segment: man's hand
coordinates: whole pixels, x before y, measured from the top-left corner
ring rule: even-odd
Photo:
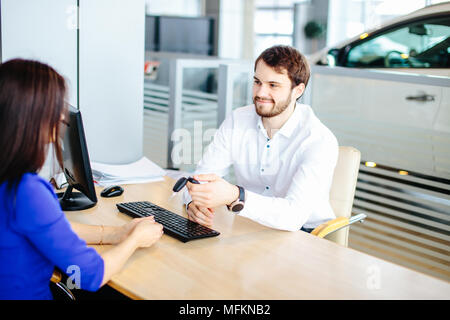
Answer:
[[[188,205],[187,209],[188,219],[208,227],[211,227],[213,223],[214,211],[215,210],[204,207],[201,207],[197,206],[193,201]]]
[[[194,178],[199,181],[204,181],[209,182],[204,184],[193,184],[188,181],[187,186],[188,190],[193,202],[197,207],[214,208],[224,205],[229,205],[239,197],[239,188],[236,186],[229,183],[215,174],[202,174],[200,175],[195,175]]]

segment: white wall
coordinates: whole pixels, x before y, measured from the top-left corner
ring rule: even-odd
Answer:
[[[127,163],[137,160],[142,156],[143,122],[144,45],[145,37],[145,5],[144,0],[80,0],[80,109],[83,114],[87,141],[91,159],[102,163]]]
[[[34,59],[49,64],[65,77],[69,85],[69,100],[72,105],[77,106],[77,74],[76,53],[77,46],[76,13],[76,0],[1,0],[2,44],[2,62],[19,57],[27,59]]]
[[[66,78],[70,85],[70,103],[79,107],[82,113],[86,137],[91,161],[110,163],[127,163],[138,160],[142,155],[143,109],[144,44],[145,0],[79,0],[79,29],[77,29],[77,0],[3,0],[1,9],[2,21],[2,61],[15,57],[40,60],[52,66]],[[80,85],[77,91],[77,81]]]

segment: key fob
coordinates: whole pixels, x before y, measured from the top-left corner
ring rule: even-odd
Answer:
[[[199,184],[201,183],[191,177],[187,178],[186,177],[182,177],[176,182],[173,188],[173,192],[178,192],[186,185],[188,181],[195,184]]]

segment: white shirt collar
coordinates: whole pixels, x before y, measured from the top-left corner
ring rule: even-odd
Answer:
[[[280,128],[279,133],[287,138],[290,138],[293,132],[298,126],[300,124],[301,116],[300,106],[297,102],[294,109],[294,111],[283,126]],[[262,122],[262,117],[258,115],[257,116],[257,126],[266,136],[267,134],[265,128]]]

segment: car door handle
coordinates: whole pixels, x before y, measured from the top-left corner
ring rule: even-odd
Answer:
[[[423,95],[413,96],[408,96],[407,95],[406,100],[410,100],[424,102],[430,102],[435,100],[434,95],[422,94]]]

